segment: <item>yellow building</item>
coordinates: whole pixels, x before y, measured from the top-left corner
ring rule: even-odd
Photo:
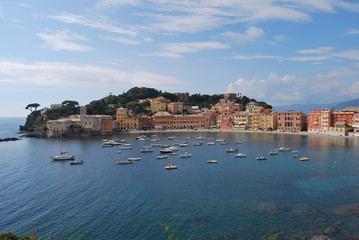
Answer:
[[[277,129],[277,112],[269,109],[263,109],[259,114],[259,129],[266,130],[270,129],[275,130]]]
[[[233,129],[235,129],[246,130],[248,127],[248,123],[250,122],[251,118],[250,114],[247,112],[242,111],[234,114],[231,114],[231,118],[233,123]]]
[[[171,101],[170,100],[163,97],[157,97],[159,98],[152,99],[150,100],[151,106],[150,108],[153,113],[159,112],[162,111],[166,111],[167,109],[167,103],[168,105]]]
[[[116,115],[115,128],[123,130],[136,129],[140,128],[139,127],[139,119],[136,117],[128,117],[126,108],[117,108],[116,111]]]

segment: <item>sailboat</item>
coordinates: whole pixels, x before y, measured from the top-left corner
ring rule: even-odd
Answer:
[[[60,131],[60,155],[57,155],[51,156],[54,161],[71,160],[75,159],[75,156],[73,155],[69,155],[65,154],[68,152],[62,152],[62,131]]]

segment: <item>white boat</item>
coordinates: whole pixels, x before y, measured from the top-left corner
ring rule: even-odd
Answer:
[[[235,144],[242,144],[242,141],[241,140],[237,140],[236,142],[235,140]]]
[[[74,155],[66,155],[67,152],[62,152],[62,132],[60,132],[60,155],[55,155],[50,157],[55,161],[70,160],[76,159]]]
[[[190,146],[186,143],[180,143],[179,146],[182,147],[187,147]]]
[[[178,167],[170,164],[170,165],[165,166],[165,169],[169,170],[172,169],[177,169]]]
[[[288,151],[290,151],[290,147],[279,147],[278,150],[283,152]]]
[[[138,161],[142,159],[139,157],[131,157],[133,158],[128,158],[128,161]]]
[[[161,155],[159,156],[155,157],[158,159],[167,159],[168,156],[166,155]]]
[[[246,157],[246,154],[244,153],[239,153],[234,156],[237,158],[242,158]]]
[[[176,155],[178,154],[173,152],[171,153],[169,154],[171,155]]]
[[[141,153],[148,153],[153,152],[153,149],[151,148],[142,148],[141,151]]]
[[[231,149],[226,149],[226,152],[229,153],[238,152],[238,149],[230,148]]]
[[[75,161],[71,161],[70,164],[71,165],[77,165],[84,164],[84,161],[83,160],[79,161],[73,160]]]
[[[298,160],[303,161],[307,161],[311,159],[307,157],[306,157],[302,157]]]
[[[117,154],[121,154],[121,151],[119,150],[116,151]]]
[[[217,163],[217,160],[208,160],[207,163]]]
[[[167,144],[163,144],[162,143],[161,148],[169,148],[171,146]]]
[[[224,142],[226,140],[222,139],[218,139],[215,141],[220,142]]]
[[[292,153],[298,153],[298,151],[297,150],[293,150]]]
[[[228,142],[224,141],[224,142],[219,143],[222,145],[228,145]]]
[[[205,140],[205,137],[201,136],[197,137],[196,136],[196,140]]]
[[[272,150],[274,151],[270,151],[269,154],[270,155],[277,155],[280,153],[276,150]]]
[[[259,156],[258,155],[257,160],[266,160],[267,158],[263,156]]]
[[[178,151],[178,147],[169,147],[169,149],[171,149],[173,151]]]
[[[102,142],[102,147],[113,147],[113,145],[111,143],[107,142]]]
[[[121,149],[126,150],[132,149],[132,146],[125,146],[121,147]]]
[[[116,160],[117,164],[133,164],[133,161],[121,161],[117,160],[117,162]]]
[[[161,147],[161,144],[151,144],[151,147]]]
[[[164,148],[166,149],[160,149],[160,153],[166,153],[164,154],[168,153],[172,153],[173,151],[173,150],[169,148]]]
[[[180,155],[180,158],[189,158],[193,155],[186,152],[185,153]]]
[[[199,146],[203,145],[203,142],[193,142],[193,146]]]
[[[216,143],[214,142],[208,142],[207,145],[216,145]]]
[[[129,147],[131,146],[132,148],[132,144],[124,144],[124,146]]]

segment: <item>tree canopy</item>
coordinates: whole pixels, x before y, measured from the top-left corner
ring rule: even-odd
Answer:
[[[28,109],[32,112],[33,111],[32,108],[35,108],[35,112],[37,109],[38,106],[39,108],[40,104],[38,103],[30,103],[32,104],[28,104],[25,108],[26,109]]]

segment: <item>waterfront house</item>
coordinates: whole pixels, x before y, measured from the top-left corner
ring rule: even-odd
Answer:
[[[291,131],[295,132],[302,131],[306,128],[307,122],[307,115],[305,114],[301,111],[290,110],[288,111],[278,111],[277,114],[277,129],[280,131]]]
[[[138,129],[139,127],[139,118],[137,117],[129,117],[127,113],[127,109],[122,107],[116,109],[116,119],[114,123],[116,129],[123,130]]]

